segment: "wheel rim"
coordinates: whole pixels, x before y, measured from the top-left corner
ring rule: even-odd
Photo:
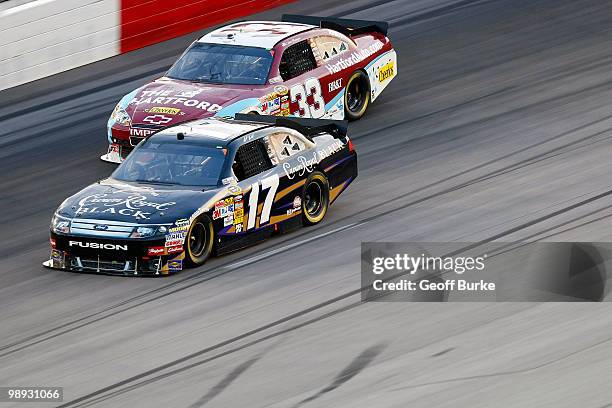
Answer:
[[[202,256],[206,248],[206,244],[208,240],[208,232],[206,226],[200,222],[197,222],[193,227],[191,233],[189,237],[189,246],[192,256],[196,258]]]
[[[323,195],[321,186],[317,182],[313,182],[308,186],[304,196],[305,206],[305,211],[312,217],[316,217],[320,212],[323,207]]]
[[[363,90],[364,88],[362,84],[363,80],[359,77],[352,80],[349,84],[347,88],[347,100],[348,110],[352,112],[359,112],[362,108],[365,102],[365,98],[363,94]]]

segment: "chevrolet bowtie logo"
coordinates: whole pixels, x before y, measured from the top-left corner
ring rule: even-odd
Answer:
[[[157,125],[163,125],[168,123],[172,121],[172,118],[161,114],[156,114],[158,115],[151,115],[144,118],[143,121],[144,122]]]

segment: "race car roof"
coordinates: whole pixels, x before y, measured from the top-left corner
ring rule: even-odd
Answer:
[[[197,42],[220,44],[248,46],[264,48],[269,49],[273,47],[280,41],[295,34],[314,28],[315,26],[306,24],[268,21],[246,21],[231,24],[217,29],[201,37]]]
[[[262,123],[256,123],[236,122],[223,119],[210,118],[192,121],[184,124],[173,126],[157,133],[159,134],[176,136],[178,133],[182,133],[186,136],[191,137],[196,137],[203,140],[217,142],[228,142],[246,133],[268,126],[270,126]]]

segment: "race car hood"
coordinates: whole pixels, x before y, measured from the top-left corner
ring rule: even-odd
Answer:
[[[178,219],[188,218],[199,209],[211,201],[222,188],[212,187],[208,189],[178,189],[149,184],[143,185],[136,185],[132,183],[126,183],[111,179],[107,179],[91,185],[65,200],[58,209],[58,214],[73,219],[90,219],[116,221],[143,224],[159,224],[172,223]]]
[[[132,126],[153,127],[166,127],[174,125],[190,120],[213,116],[237,100],[241,100],[253,95],[253,87],[245,85],[234,85],[199,83],[172,79],[164,77],[152,82],[137,90],[127,107],[127,111],[131,118]]]

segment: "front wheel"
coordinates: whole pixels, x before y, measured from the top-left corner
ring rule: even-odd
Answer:
[[[345,88],[344,107],[345,105],[345,117],[349,120],[356,120],[361,118],[365,113],[370,102],[370,82],[368,76],[362,71],[355,71],[349,79]]]
[[[308,178],[305,185],[302,196],[302,208],[303,220],[306,225],[313,225],[318,223],[324,218],[329,206],[329,184],[327,179],[323,173],[316,171],[311,174]]]
[[[186,261],[193,266],[198,266],[203,264],[208,259],[212,252],[214,241],[214,231],[212,221],[208,216],[201,216],[194,221],[190,227],[185,242]]]

